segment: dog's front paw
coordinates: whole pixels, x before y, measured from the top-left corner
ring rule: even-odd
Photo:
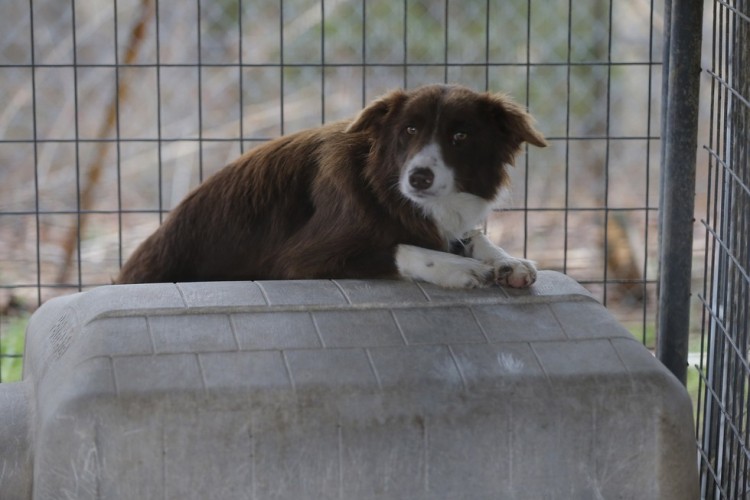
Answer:
[[[464,262],[454,265],[446,266],[438,271],[435,276],[434,283],[447,288],[478,288],[491,286],[496,280],[496,273],[493,267],[478,261],[471,259],[463,259]]]
[[[525,288],[530,286],[536,281],[537,271],[535,264],[531,261],[524,259],[512,258],[496,260],[492,262],[494,270],[496,283],[502,286],[507,286],[515,288]]]
[[[423,281],[449,288],[470,288],[487,287],[493,285],[496,280],[496,272],[491,263],[438,251],[402,244],[397,247],[395,257],[397,269],[402,277]]]

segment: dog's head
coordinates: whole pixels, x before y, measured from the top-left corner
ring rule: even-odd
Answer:
[[[402,195],[418,205],[428,206],[439,202],[440,198],[466,192],[489,202],[496,199],[502,186],[507,182],[506,165],[512,165],[524,142],[542,147],[547,145],[544,136],[533,127],[533,119],[524,109],[502,94],[477,93],[461,86],[431,85],[411,91],[394,91],[377,100],[363,110],[347,128],[348,132],[368,133],[380,159],[391,167],[390,175],[398,175],[398,188]]]

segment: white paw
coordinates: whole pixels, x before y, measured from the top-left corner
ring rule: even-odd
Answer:
[[[500,285],[515,288],[525,288],[530,286],[536,281],[537,271],[535,264],[532,261],[510,257],[492,261],[492,265],[495,273],[495,282]]]
[[[433,276],[432,282],[440,286],[451,288],[477,288],[491,286],[495,281],[496,273],[494,267],[472,259],[464,258],[462,262],[441,266]]]
[[[433,250],[402,244],[397,247],[395,258],[397,267],[401,276],[408,278],[424,281],[448,288],[471,288],[492,286],[496,279],[496,269],[488,263],[473,259]]]

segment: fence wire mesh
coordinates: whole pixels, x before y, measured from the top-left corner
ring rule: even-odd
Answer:
[[[439,82],[460,83],[479,90],[505,91],[528,107],[552,145],[544,150],[530,149],[512,172],[512,185],[503,208],[487,220],[487,233],[508,250],[537,260],[542,268],[562,270],[583,283],[648,345],[653,345],[658,185],[662,3],[653,1],[556,0],[552,2],[510,1],[347,1],[280,0],[276,2],[237,0],[160,2],[156,0],[68,0],[4,0],[0,5],[0,199],[0,375],[8,381],[23,349],[15,339],[28,313],[53,296],[109,283],[124,260],[188,191],[240,153],[270,138],[354,115],[367,102],[390,89]]]
[[[707,193],[704,213],[700,220],[705,236],[705,271],[699,300],[702,306],[702,324],[701,359],[698,367],[701,383],[698,404],[699,425],[697,430],[702,478],[702,493],[704,498],[747,498],[750,493],[750,432],[750,399],[748,392],[750,381],[750,318],[750,2],[743,0],[731,2],[714,0],[710,17],[712,21],[710,66],[705,72],[710,82],[710,123],[709,142],[704,146],[707,166]]]

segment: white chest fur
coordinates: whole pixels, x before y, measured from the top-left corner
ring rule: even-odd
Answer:
[[[468,193],[459,192],[449,194],[433,199],[424,200],[420,205],[425,214],[431,217],[448,239],[459,239],[482,222],[487,216],[494,204],[482,198]]]

